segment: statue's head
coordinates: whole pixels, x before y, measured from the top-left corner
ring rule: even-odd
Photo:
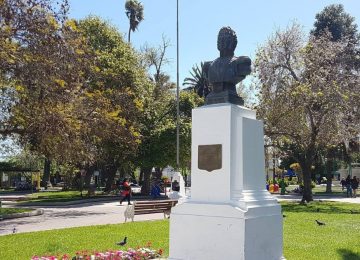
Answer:
[[[237,37],[235,31],[234,31],[229,27],[224,27],[222,28],[221,28],[218,35],[217,46],[217,47],[220,52],[220,56],[232,56],[234,55],[234,51],[237,45]]]

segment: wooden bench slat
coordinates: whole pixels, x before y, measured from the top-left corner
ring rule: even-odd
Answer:
[[[158,206],[156,207],[136,207],[135,210],[140,209],[170,209],[173,207],[165,206]]]
[[[158,213],[164,213],[164,210],[154,209],[156,210],[151,210],[135,211],[134,214],[137,215],[147,214]]]
[[[145,204],[147,205],[143,204],[139,204],[141,205],[136,204],[135,206],[136,208],[141,207],[157,207],[161,206],[159,207],[165,207],[163,206],[167,207],[171,207],[173,205],[171,204]]]
[[[136,205],[152,205],[157,204],[155,205],[160,204],[169,204],[171,205],[177,203],[177,201],[155,201],[157,202],[151,201],[136,201]]]
[[[167,211],[171,209],[172,208],[144,208],[140,209],[135,209],[135,213],[138,212],[149,210]]]

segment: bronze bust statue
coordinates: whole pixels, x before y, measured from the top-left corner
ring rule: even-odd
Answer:
[[[205,102],[206,105],[220,103],[231,103],[239,105],[243,105],[244,103],[243,99],[239,97],[236,91],[236,84],[242,81],[245,77],[251,73],[251,61],[249,57],[243,56],[237,57],[233,55],[237,44],[237,40],[236,33],[229,27],[224,27],[220,29],[218,36],[217,47],[220,52],[220,57],[211,62],[205,62],[203,68],[210,84],[212,91],[207,96]]]

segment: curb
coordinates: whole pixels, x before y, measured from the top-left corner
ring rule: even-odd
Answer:
[[[17,203],[17,206],[60,206],[64,206],[82,204],[91,203],[96,202],[118,200],[118,198],[113,197],[109,197],[107,198],[103,198],[85,199],[75,200],[71,201],[57,202],[27,202]]]
[[[103,197],[90,199],[85,199],[69,201],[61,202],[26,202],[16,203],[16,205],[21,207],[24,206],[30,206],[28,207],[35,206],[65,206],[83,204],[106,201],[119,201],[121,197],[122,196],[111,196],[107,197]],[[152,199],[152,197],[150,196],[133,196],[131,197],[132,201]],[[160,197],[162,198],[157,198],[160,199],[165,199],[168,197]]]
[[[37,209],[29,212],[17,213],[12,214],[2,215],[0,219],[2,220],[9,219],[19,218],[35,216],[44,214],[44,210],[42,209]]]

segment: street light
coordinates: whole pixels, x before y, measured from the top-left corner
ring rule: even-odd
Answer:
[[[178,171],[179,167],[179,0],[177,0],[177,10],[176,8],[177,14],[176,18],[177,42],[177,77],[176,102],[177,112],[176,131],[176,168]]]

